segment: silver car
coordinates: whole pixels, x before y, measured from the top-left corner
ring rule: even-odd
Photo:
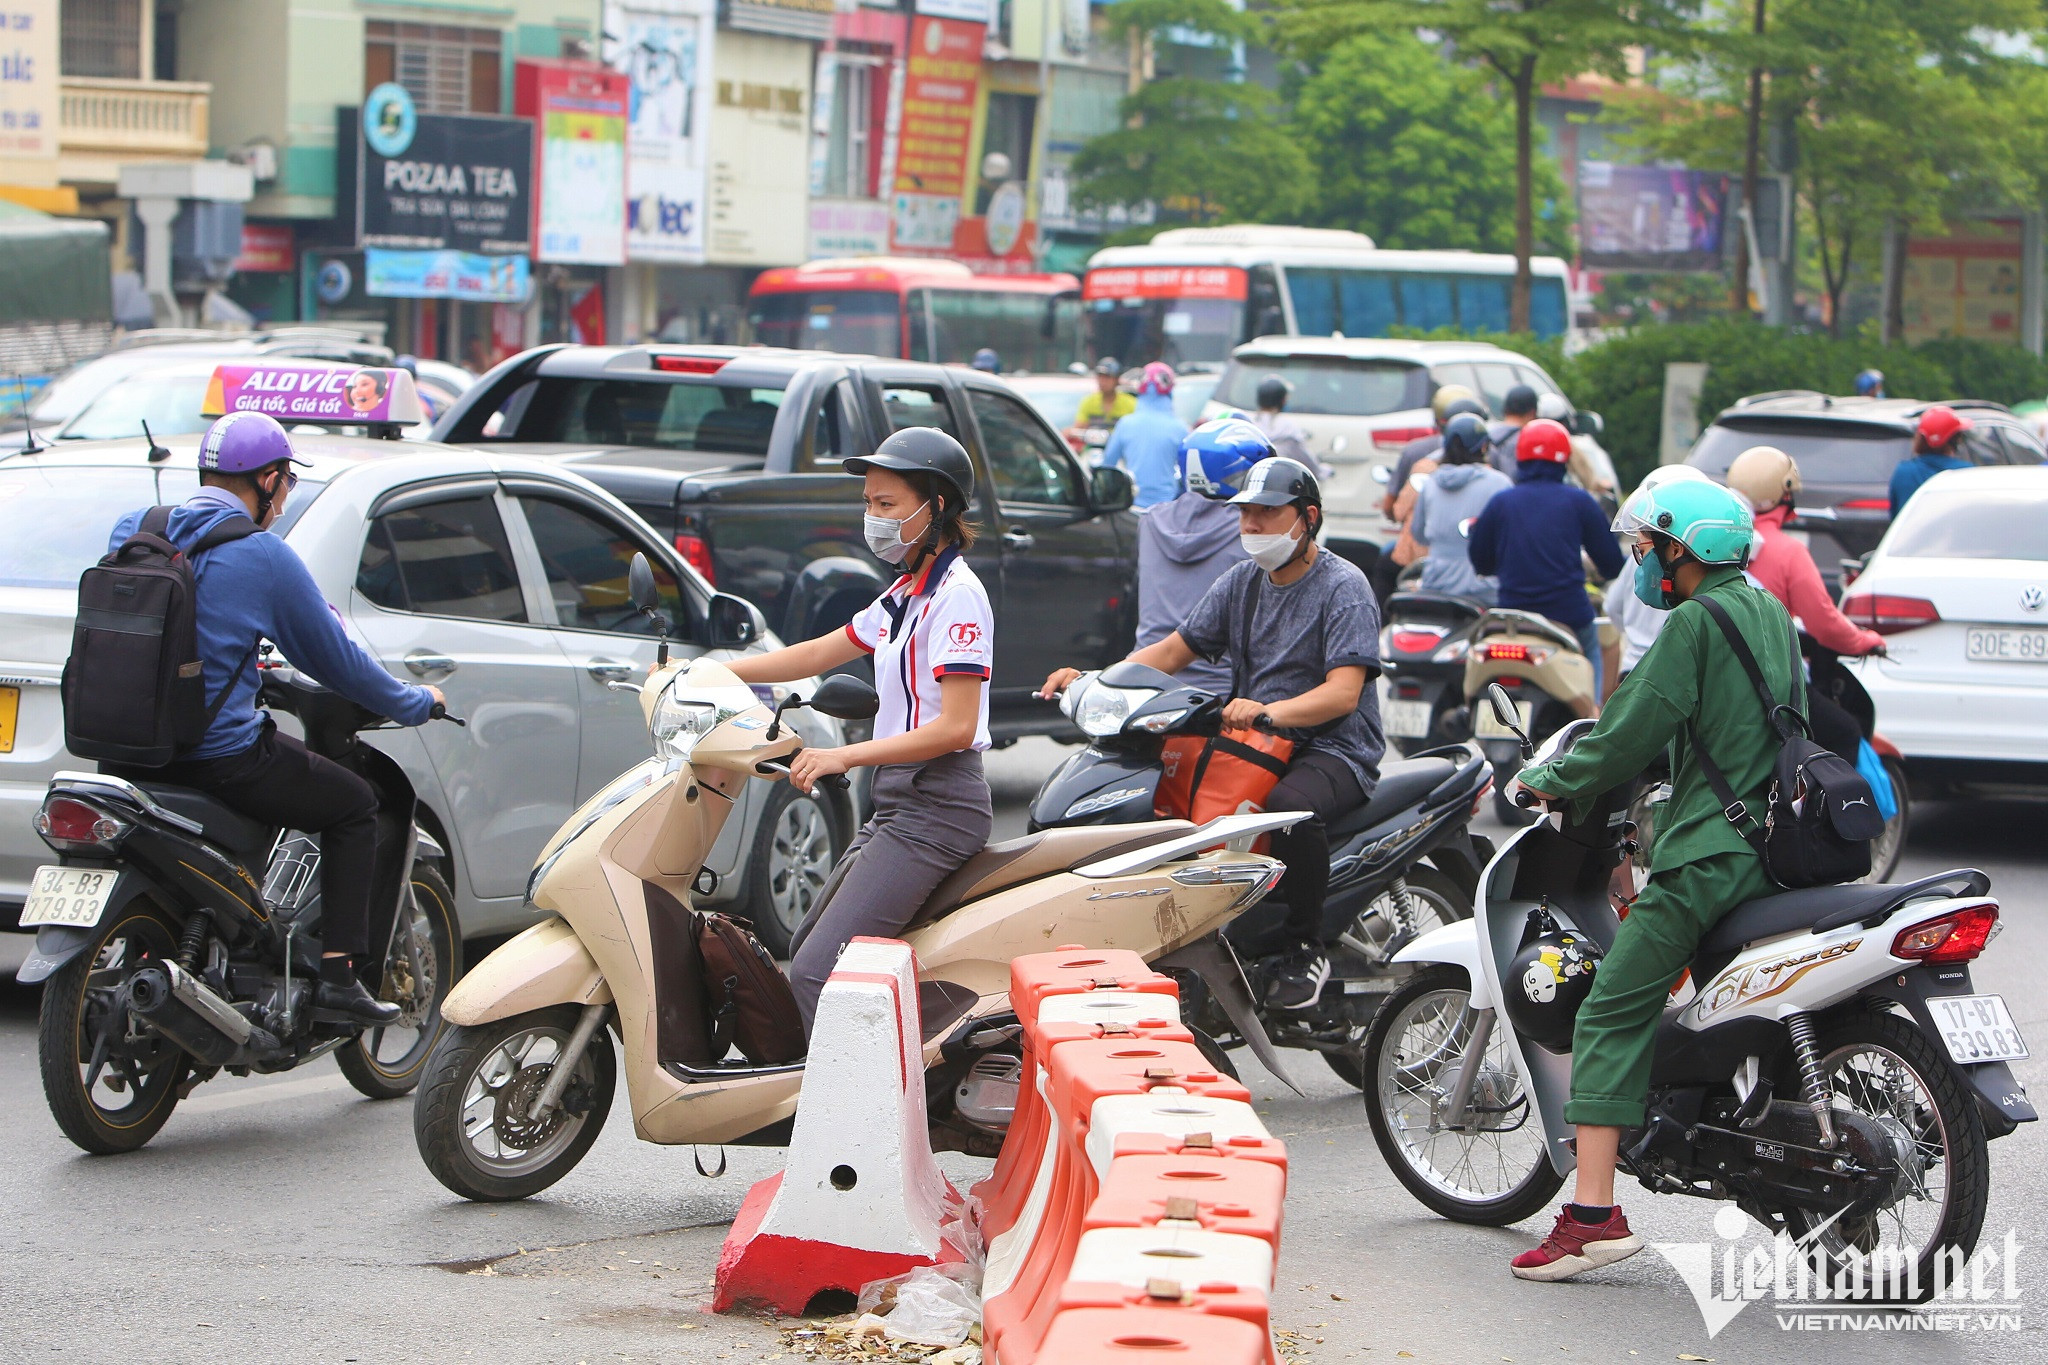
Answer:
[[[523,900],[525,879],[543,843],[589,795],[647,755],[647,732],[636,696],[606,684],[644,678],[654,662],[658,638],[627,600],[627,570],[636,551],[653,563],[680,656],[710,652],[715,622],[745,622],[753,640],[774,644],[751,605],[715,592],[622,503],[559,464],[413,443],[309,433],[294,442],[310,461],[277,529],[302,557],[354,636],[398,678],[439,685],[469,727],[431,726],[371,736],[404,766],[421,797],[420,822],[448,851],[464,936],[510,933],[536,917]],[[182,501],[197,487],[195,436],[164,439],[170,455],[152,462],[142,439],[77,442],[0,459],[0,787],[0,930],[15,926],[33,868],[52,859],[30,824],[53,772],[84,765],[64,751],[59,681],[69,651],[78,575],[103,554],[116,519],[136,507]],[[748,785],[700,879],[701,899],[751,917],[772,948],[783,949],[855,826],[855,810],[846,794],[803,795],[784,782]],[[810,743],[840,744],[839,723],[806,710],[790,713]]]

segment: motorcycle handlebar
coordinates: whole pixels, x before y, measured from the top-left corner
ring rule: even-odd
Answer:
[[[816,783],[841,793],[850,789],[850,781],[844,773],[823,774]],[[779,773],[786,777],[790,774],[790,761],[787,759],[764,760],[756,764],[757,770]]]
[[[1517,787],[1513,797],[1513,803],[1518,807],[1526,809],[1535,809],[1540,807],[1542,803],[1534,793],[1523,787]]]
[[[466,719],[455,715],[449,712],[443,703],[437,702],[432,704],[429,715],[429,720],[445,720],[465,729],[469,723]]]

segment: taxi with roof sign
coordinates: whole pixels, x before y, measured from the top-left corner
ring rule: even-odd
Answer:
[[[198,486],[197,452],[203,430],[218,413],[263,410],[285,424],[307,465],[274,530],[299,552],[349,631],[398,678],[438,685],[470,727],[433,726],[365,736],[402,763],[421,797],[420,822],[449,853],[445,873],[466,936],[509,932],[533,921],[523,883],[545,840],[591,795],[646,756],[646,729],[637,698],[607,685],[646,677],[658,640],[624,588],[633,555],[644,552],[655,572],[675,652],[684,657],[775,643],[751,605],[714,591],[667,542],[617,499],[557,461],[392,438],[422,418],[412,376],[400,368],[237,360],[209,367],[189,392],[190,420],[167,430],[141,417],[117,439],[74,439],[0,454],[0,510],[11,530],[0,542],[0,930],[12,927],[45,849],[29,824],[55,770],[88,766],[64,751],[58,682],[69,651],[79,574],[105,554],[115,521],[135,507],[184,501]],[[758,920],[801,921],[857,822],[847,795],[753,783],[709,862],[712,898]],[[802,710],[807,743],[841,744],[839,722]]]
[[[203,433],[215,418],[236,411],[263,411],[290,428],[296,425],[383,438],[426,439],[431,419],[412,375],[402,368],[307,360],[240,360],[167,366],[116,386],[97,396],[52,435],[56,441],[115,439],[141,435],[145,422],[152,437]]]

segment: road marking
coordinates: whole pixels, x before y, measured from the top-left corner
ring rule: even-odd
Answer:
[[[348,1081],[337,1072],[321,1077],[246,1085],[208,1095],[203,1088],[193,1098],[182,1103],[179,1108],[184,1111],[206,1113],[223,1111],[260,1104],[349,1089]]]

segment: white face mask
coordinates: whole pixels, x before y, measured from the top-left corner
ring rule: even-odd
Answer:
[[[863,527],[866,543],[873,553],[886,562],[900,566],[918,542],[904,542],[900,536],[901,527],[930,504],[922,504],[901,520],[868,514],[863,516]]]
[[[1264,535],[1245,533],[1240,536],[1241,545],[1249,557],[1262,569],[1270,573],[1276,571],[1289,562],[1300,548],[1300,538],[1290,533]]]

